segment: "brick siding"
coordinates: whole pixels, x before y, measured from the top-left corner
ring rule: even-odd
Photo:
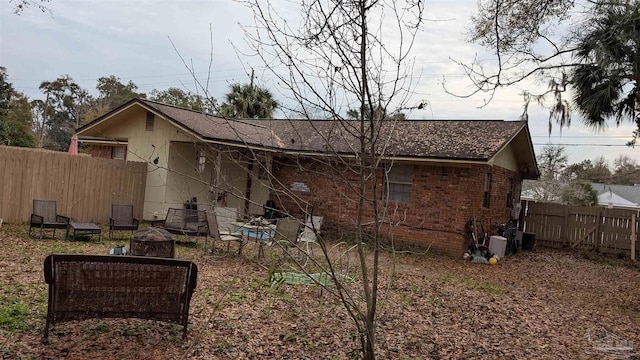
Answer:
[[[384,210],[384,202],[380,201],[379,211],[386,211],[384,231],[394,242],[397,247],[429,247],[457,256],[464,251],[465,244],[464,231],[466,222],[473,218],[482,223],[486,231],[491,231],[491,224],[508,220],[511,209],[507,207],[507,195],[509,191],[509,178],[513,179],[514,184],[519,184],[520,178],[517,173],[497,166],[473,165],[455,167],[441,166],[427,166],[416,164],[413,170],[413,182],[410,203],[390,202]],[[358,177],[345,167],[333,169],[328,163],[306,159],[296,163],[276,161],[278,165],[274,167],[274,174],[281,186],[273,199],[286,212],[295,216],[301,216],[311,210],[305,204],[311,204],[314,214],[325,216],[326,226],[353,227],[355,223],[357,204]],[[492,173],[490,208],[482,207],[486,172]],[[376,174],[377,200],[382,198],[383,170]],[[371,222],[374,209],[370,204],[365,207],[363,223]],[[293,183],[304,183],[309,191],[290,190]],[[368,181],[367,197],[371,198],[374,181]],[[514,201],[519,201],[519,191],[513,191]],[[276,195],[293,192],[294,197],[283,195]]]

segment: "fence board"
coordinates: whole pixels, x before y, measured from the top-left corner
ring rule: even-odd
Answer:
[[[558,204],[538,203],[528,203],[524,224],[525,231],[535,233],[537,245],[551,247],[572,247],[597,250],[603,253],[619,255],[630,257],[632,247],[638,254],[638,237],[632,237],[633,231],[640,228],[638,216],[639,211],[624,209],[608,209],[600,207],[567,206]]]
[[[526,231],[536,233],[536,242],[542,246],[557,247],[562,246],[564,242],[563,237],[563,232],[565,216],[565,210],[562,205],[545,203],[530,203],[529,205],[527,218],[530,220],[526,222]]]
[[[21,222],[28,221],[32,210],[32,199],[49,199],[58,201],[58,210],[61,214],[70,216],[77,221],[87,221],[104,224],[109,222],[111,204],[113,199],[118,199],[118,203],[133,203],[136,215],[140,218],[143,211],[147,164],[142,162],[94,158],[82,155],[70,155],[66,153],[43,150],[0,146],[0,217],[6,222]]]
[[[604,209],[602,231],[602,247],[601,251],[605,253],[616,254],[621,254],[630,253],[631,247],[630,241],[631,239],[631,219],[634,212],[635,211],[623,209]]]

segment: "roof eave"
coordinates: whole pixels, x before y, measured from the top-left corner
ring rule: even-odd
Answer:
[[[140,99],[134,98],[121,105],[110,111],[98,117],[92,121],[76,129],[76,134],[80,135],[81,133],[86,131],[103,122],[117,114],[122,112],[128,109],[136,103],[140,103]]]

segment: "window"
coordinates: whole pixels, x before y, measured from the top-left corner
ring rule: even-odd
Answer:
[[[112,151],[111,158],[114,159],[122,160],[126,160],[126,147],[122,146],[114,146],[113,148],[112,146]]]
[[[483,195],[483,207],[488,208],[490,207],[490,199],[491,185],[492,177],[491,173],[486,173],[485,178],[484,190]]]
[[[394,165],[387,168],[385,172],[385,183],[383,188],[384,190],[383,195],[385,200],[394,201],[405,203],[409,203],[411,199],[412,184],[413,178],[413,166],[409,165]]]
[[[511,208],[513,208],[513,200],[514,186],[515,184],[513,178],[509,178],[508,183],[508,189],[506,201],[506,207]]]
[[[154,115],[152,112],[148,111],[147,110],[146,121],[146,131],[153,131],[154,123]]]

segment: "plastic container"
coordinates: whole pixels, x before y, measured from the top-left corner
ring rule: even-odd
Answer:
[[[507,243],[507,239],[504,237],[495,235],[490,237],[489,246],[489,252],[493,253],[495,255],[500,257],[501,258],[505,256],[505,251]]]

